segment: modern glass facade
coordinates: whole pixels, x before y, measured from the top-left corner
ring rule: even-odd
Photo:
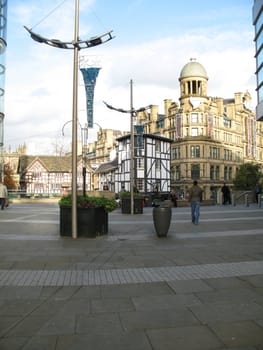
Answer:
[[[6,42],[7,22],[7,0],[0,0],[0,177],[3,181],[4,173],[3,151],[4,137],[4,108],[5,88],[5,80],[6,68],[5,61],[7,41]]]
[[[255,30],[255,49],[256,65],[257,87],[257,97],[258,101],[256,109],[257,120],[263,121],[263,0],[254,0],[253,11],[253,23]]]

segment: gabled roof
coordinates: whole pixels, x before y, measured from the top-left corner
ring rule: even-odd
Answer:
[[[116,157],[113,161],[101,164],[96,170],[95,173],[106,173],[116,169],[118,166],[118,160]]]
[[[18,169],[20,173],[31,167],[33,163],[37,162],[38,161],[46,168],[48,172],[69,172],[71,169],[71,157],[67,156],[20,156],[19,161]]]

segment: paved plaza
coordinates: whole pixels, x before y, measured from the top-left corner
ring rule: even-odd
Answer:
[[[167,238],[158,238],[154,231],[151,208],[144,208],[144,214],[132,215],[121,214],[120,208],[109,215],[109,235],[93,239],[81,238],[74,240],[70,238],[61,238],[59,234],[59,209],[57,203],[36,203],[14,203],[4,211],[0,211],[0,350],[90,350],[225,350],[263,350],[263,209],[255,205],[245,206],[217,206],[201,207],[200,225],[192,225],[190,217],[190,208],[173,208],[172,221]]]

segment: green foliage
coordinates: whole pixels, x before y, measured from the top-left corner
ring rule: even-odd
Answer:
[[[249,163],[245,163],[247,164],[242,164],[237,171],[236,176],[233,182],[234,184],[235,189],[242,190],[253,190],[258,182],[259,184],[262,178],[261,167],[257,164]]]
[[[116,200],[112,198],[98,197],[81,196],[77,196],[77,207],[85,208],[100,207],[104,207],[105,211],[110,212],[114,210],[118,207]],[[71,207],[72,205],[72,195],[62,196],[58,203],[60,207],[61,206]]]
[[[131,197],[131,193],[126,191],[122,191],[124,192],[120,192],[120,198],[122,199],[126,198],[130,198]],[[141,193],[135,192],[134,193],[134,198],[142,198],[143,200],[143,195]]]

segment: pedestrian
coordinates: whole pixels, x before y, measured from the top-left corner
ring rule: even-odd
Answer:
[[[223,186],[221,189],[222,194],[223,198],[223,205],[227,204],[227,203],[231,204],[230,194],[230,190],[228,186],[227,186],[225,182]]]
[[[255,191],[256,203],[258,203],[260,192],[261,194],[261,188],[259,184],[257,183],[255,187]]]
[[[2,183],[2,180],[0,183],[0,204],[1,210],[4,210],[6,198],[8,197],[7,187]]]
[[[170,192],[169,198],[173,204],[174,207],[177,207],[177,197],[176,193],[172,192]]]
[[[193,222],[196,226],[199,222],[200,210],[200,203],[202,200],[203,189],[200,187],[199,186],[197,181],[196,180],[193,182],[193,186],[190,188],[189,195],[189,202],[191,202],[191,210],[192,224]]]

